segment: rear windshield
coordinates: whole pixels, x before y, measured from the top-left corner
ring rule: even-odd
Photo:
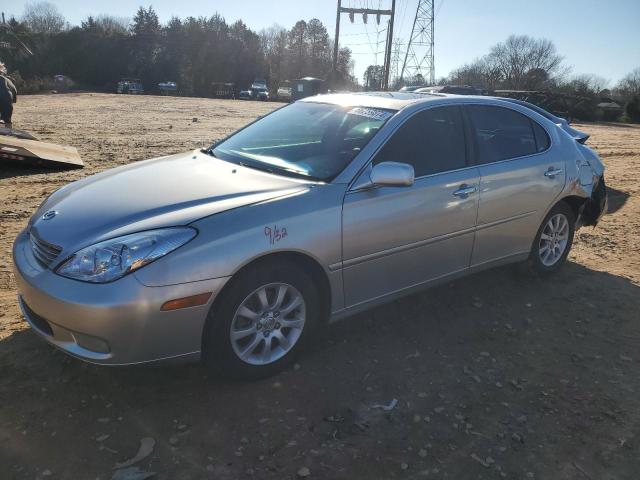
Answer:
[[[298,102],[280,109],[250,125],[216,146],[212,152],[215,157],[228,161],[285,175],[307,177],[318,180],[329,181],[339,174],[353,159],[395,112],[389,110],[364,107],[347,107],[338,105],[307,102]]]

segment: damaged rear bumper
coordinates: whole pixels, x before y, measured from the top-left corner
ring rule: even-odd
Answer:
[[[608,204],[606,183],[605,185],[604,176],[601,176],[593,187],[591,195],[584,203],[581,208],[579,215],[578,226],[596,226],[601,217],[606,213]]]

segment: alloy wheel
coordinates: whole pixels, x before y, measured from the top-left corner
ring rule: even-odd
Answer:
[[[549,218],[540,236],[539,249],[539,258],[543,265],[550,267],[557,263],[562,257],[568,245],[569,233],[569,223],[567,217],[562,213],[557,213]]]
[[[252,292],[244,299],[236,311],[230,329],[230,336],[231,344],[236,355],[243,361],[252,365],[266,365],[274,362],[285,356],[295,346],[301,335],[306,321],[306,305],[302,295],[294,286],[284,283],[272,283],[260,287]]]

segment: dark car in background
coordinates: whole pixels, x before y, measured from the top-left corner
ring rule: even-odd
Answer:
[[[253,100],[268,101],[270,97],[268,91],[266,87],[256,87],[252,86],[249,90],[243,90],[239,92],[239,99],[246,100]]]
[[[144,94],[144,88],[142,83],[140,79],[126,78],[122,78],[118,83],[116,92],[119,94]]]

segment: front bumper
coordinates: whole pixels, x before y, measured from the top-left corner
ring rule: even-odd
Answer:
[[[26,319],[34,330],[48,342],[69,354],[92,363],[115,365],[137,364],[181,357],[198,357],[200,353],[203,328],[211,304],[229,277],[161,287],[146,287],[132,273],[114,282],[105,284],[91,284],[61,277],[37,262],[32,253],[27,232],[23,231],[17,238],[13,247],[13,266],[19,293],[19,302]],[[160,311],[161,306],[169,300],[205,293],[214,292],[206,305],[170,311]]]

